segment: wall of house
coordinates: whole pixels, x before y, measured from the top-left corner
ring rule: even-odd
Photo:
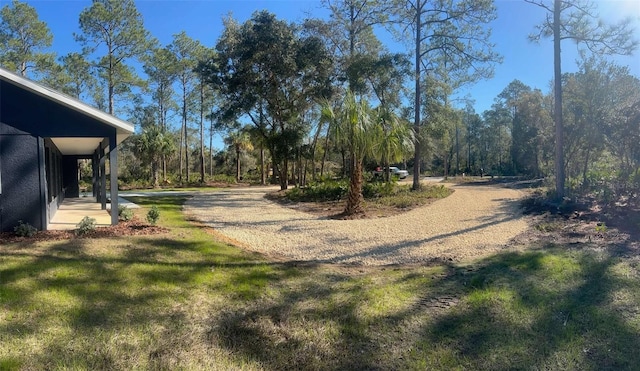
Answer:
[[[47,219],[44,212],[45,190],[43,186],[44,182],[44,144],[43,140],[9,126],[0,122],[0,177],[2,181],[0,199],[0,231],[12,231],[20,220],[33,226],[40,230],[46,228]]]

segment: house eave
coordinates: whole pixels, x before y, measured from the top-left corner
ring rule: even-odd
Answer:
[[[39,95],[45,98],[55,102],[93,118],[103,123],[115,128],[120,141],[133,134],[134,130],[133,125],[114,116],[97,109],[89,105],[69,96],[53,90],[9,71],[0,67],[0,79],[8,83],[15,85]]]

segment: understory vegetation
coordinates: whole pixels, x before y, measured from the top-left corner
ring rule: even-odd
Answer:
[[[640,362],[640,310],[640,259],[628,244],[530,242],[519,252],[507,252],[472,262],[409,266],[372,267],[274,262],[215,241],[210,230],[186,221],[180,210],[185,197],[160,196],[131,199],[146,208],[137,211],[139,217],[154,205],[163,215],[159,223],[171,231],[158,235],[0,244],[0,369],[242,369],[246,370],[327,369],[485,369],[530,369],[633,370]]]
[[[417,206],[422,204],[429,199],[434,199],[443,198],[452,193],[452,190],[442,185],[423,186],[419,191],[412,191],[410,184],[400,184],[393,182],[388,182],[372,181],[363,184],[362,193],[365,200],[378,203],[390,205],[395,205],[401,208],[408,205]],[[347,180],[328,180],[330,181],[316,182],[307,186],[290,189],[285,192],[285,196],[288,200],[298,202],[320,202],[344,200],[347,195],[349,184]]]

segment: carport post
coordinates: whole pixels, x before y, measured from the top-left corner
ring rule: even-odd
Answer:
[[[105,167],[106,157],[104,149],[101,144],[100,151],[100,167],[99,171],[101,180],[100,181],[100,193],[101,209],[106,211],[106,171]]]
[[[111,225],[118,225],[118,182],[117,183],[118,178],[117,169],[118,171],[117,160],[117,144],[116,135],[114,129],[114,133],[109,136],[109,150],[110,172],[110,185],[111,207]]]
[[[98,194],[98,158],[97,149],[95,150],[92,156],[92,195],[97,198]]]

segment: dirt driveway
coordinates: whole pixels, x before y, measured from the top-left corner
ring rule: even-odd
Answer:
[[[524,195],[523,191],[495,186],[481,185],[453,185],[454,193],[449,197],[399,215],[384,218],[355,220],[333,220],[312,215],[282,206],[263,197],[266,193],[277,189],[258,187],[226,189],[219,192],[197,194],[185,203],[185,212],[193,218],[211,227],[247,249],[282,259],[297,261],[311,261],[376,265],[419,263],[436,260],[464,260],[503,251],[510,239],[528,229],[529,219],[518,213],[518,200]]]

